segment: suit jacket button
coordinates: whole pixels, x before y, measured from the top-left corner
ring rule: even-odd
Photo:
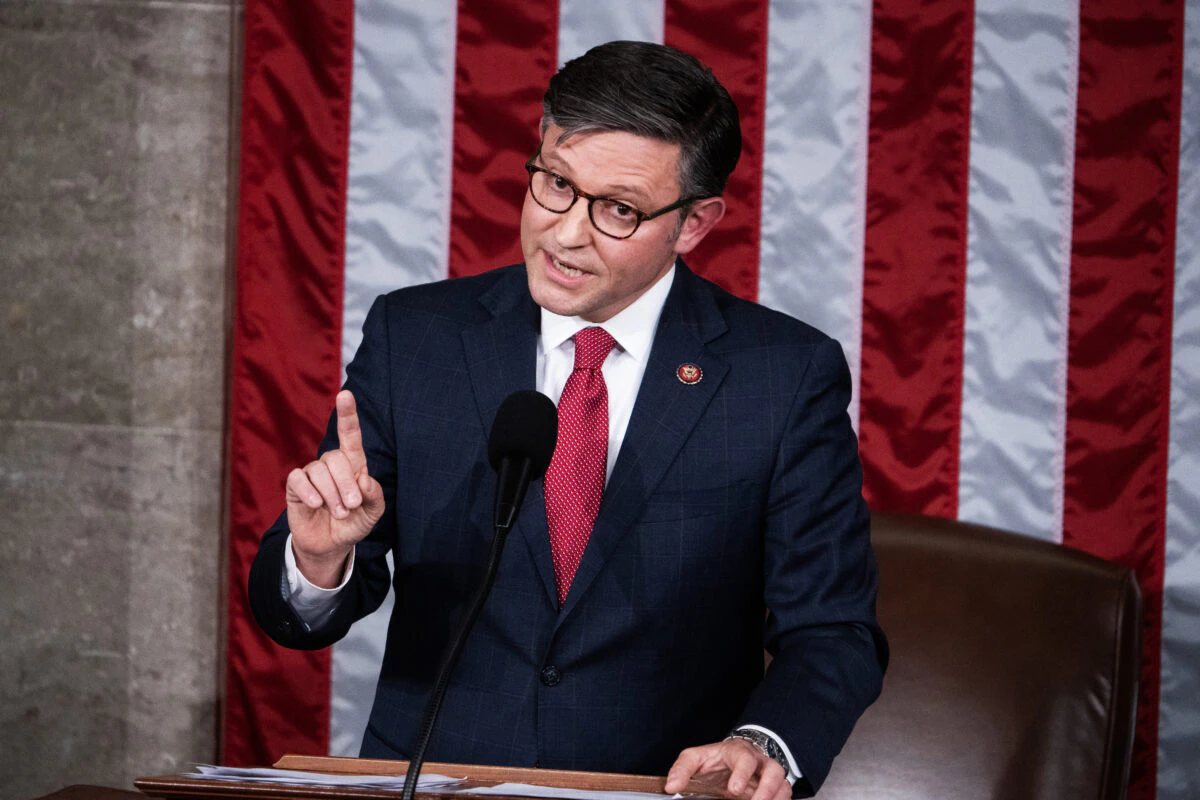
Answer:
[[[541,683],[549,688],[557,685],[562,681],[562,672],[555,666],[551,665],[546,667],[541,671],[540,676]]]

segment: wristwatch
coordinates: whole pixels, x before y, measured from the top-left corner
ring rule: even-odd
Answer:
[[[730,733],[725,739],[742,739],[752,744],[767,756],[781,765],[784,771],[785,776],[791,776],[792,772],[783,749],[775,738],[761,731],[750,728],[740,728]]]

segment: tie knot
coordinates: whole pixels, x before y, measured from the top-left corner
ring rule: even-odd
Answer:
[[[579,331],[574,335],[575,346],[574,369],[586,369],[595,370],[600,369],[604,361],[616,342],[609,333],[600,327],[589,327]]]

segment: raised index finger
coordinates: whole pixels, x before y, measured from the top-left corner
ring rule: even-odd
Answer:
[[[349,390],[343,390],[338,393],[335,402],[339,448],[348,459],[350,463],[352,471],[356,476],[366,467],[366,457],[363,448],[361,430],[357,413],[355,398]]]

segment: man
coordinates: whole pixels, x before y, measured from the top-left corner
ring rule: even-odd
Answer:
[[[850,379],[839,345],[803,323],[733,297],[690,273],[682,261],[725,214],[721,191],[741,152],[737,113],[726,91],[696,59],[668,47],[621,41],[597,47],[562,68],[545,95],[540,146],[528,164],[529,185],[520,222],[524,265],[391,293],[374,304],[318,460],[288,475],[286,512],[264,537],[249,580],[252,609],[263,628],[284,646],[327,647],[381,602],[391,581],[397,596],[363,756],[404,758],[414,744],[436,667],[483,567],[491,534],[492,475],[486,463],[486,437],[500,402],[512,391],[537,387],[559,404],[560,438],[546,479],[531,487],[486,607],[457,667],[428,756],[433,760],[649,773],[670,769],[666,790],[681,791],[690,775],[705,775],[731,797],[778,800],[817,789],[859,715],[879,693],[887,646],[873,616],[876,583],[855,438],[847,417]],[[763,675],[763,644],[775,657]]]

